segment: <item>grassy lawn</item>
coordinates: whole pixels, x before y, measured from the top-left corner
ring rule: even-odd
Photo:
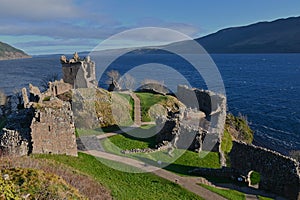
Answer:
[[[139,174],[121,172],[113,169],[104,164],[94,157],[80,152],[78,157],[74,157],[61,155],[36,155],[35,157],[41,158],[45,158],[58,161],[59,162],[74,168],[93,177],[97,181],[103,185],[111,190],[111,193],[114,199],[164,199],[168,200],[179,199],[181,200],[202,199],[202,198],[182,188],[178,185],[169,181],[149,173],[137,173]],[[113,165],[117,162],[112,161],[105,161]]]
[[[190,175],[189,171],[193,169],[198,167],[213,168],[220,168],[219,157],[218,153],[214,152],[201,152],[200,154],[192,151],[179,149],[175,149],[173,153],[173,157],[169,156],[166,150],[157,152],[149,153],[145,153],[127,154],[128,157],[145,161],[154,165],[157,165],[157,161],[162,161],[165,163],[172,163],[164,168],[175,173],[182,175]],[[154,147],[155,143],[155,137],[134,139],[133,137],[126,135],[117,135],[102,141],[102,145],[106,151],[116,154],[124,156],[125,155],[119,152],[122,150],[126,150],[138,148],[142,149],[150,147]]]
[[[244,200],[246,199],[245,194],[242,193],[238,191],[234,190],[220,189],[210,186],[202,184],[198,184],[205,188],[222,196],[226,198],[226,199],[233,200]]]
[[[151,106],[152,106],[164,100],[167,100],[168,97],[163,95],[148,93],[136,93],[136,94],[140,100],[141,104],[142,121],[147,122],[151,121],[151,117],[150,117],[148,112]]]
[[[93,129],[76,129],[76,136],[78,137],[83,136],[98,135],[107,133],[112,132],[118,131],[123,127],[115,126],[110,126],[108,127],[99,128]]]
[[[258,195],[258,199],[261,200],[273,200],[273,198],[265,197]]]

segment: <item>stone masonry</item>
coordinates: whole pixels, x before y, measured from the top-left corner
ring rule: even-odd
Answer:
[[[57,154],[64,154],[68,155],[77,156],[77,149],[75,132],[75,128],[73,118],[73,114],[70,103],[62,101],[56,99],[54,103],[59,105],[56,107],[50,107],[53,105],[44,105],[44,107],[40,109],[35,110],[33,119],[30,127],[31,131],[32,153],[39,154],[46,154],[50,153]]]
[[[214,144],[213,150],[219,149],[220,157],[220,161],[222,166],[226,166],[226,160],[224,154],[221,149],[219,144],[223,136],[224,128],[226,117],[226,98],[224,95],[215,93],[211,91],[194,88],[189,88],[183,85],[178,85],[177,90],[176,97],[188,108],[195,109],[201,111],[205,113],[206,119],[209,123],[209,127],[205,129],[205,134],[202,138],[202,149],[211,149]]]
[[[242,174],[247,174],[253,170],[259,172],[261,176],[261,180],[259,184],[259,188],[268,191],[275,193],[288,198],[288,199],[299,200],[300,198],[300,183],[299,164],[296,160],[282,155],[276,152],[260,147],[240,142],[233,142],[233,146],[231,151],[229,155],[231,163],[231,167],[237,170]]]
[[[32,103],[31,107],[20,110],[10,116],[7,120],[7,124],[0,134],[0,149],[2,155],[19,156],[28,155],[32,153],[38,154],[43,153],[63,154],[77,156],[77,147],[75,133],[75,128],[73,118],[73,114],[70,103],[62,101],[56,98],[49,102],[37,103]]]
[[[88,55],[85,59],[81,60],[78,55],[79,54],[75,53],[73,59],[67,60],[65,56],[61,56],[61,60],[63,75],[63,81],[66,83],[71,84],[74,89],[77,88],[93,88],[97,86],[97,84],[95,72],[95,62],[91,61],[90,57]]]

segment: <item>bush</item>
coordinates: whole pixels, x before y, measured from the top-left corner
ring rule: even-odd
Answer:
[[[250,174],[250,183],[251,185],[255,185],[259,183],[260,181],[260,174],[258,172],[254,171],[253,170]]]

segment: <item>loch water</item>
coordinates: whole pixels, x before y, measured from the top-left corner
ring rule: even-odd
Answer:
[[[255,140],[260,143],[268,147],[282,152],[286,152],[293,149],[300,150],[300,54],[215,54],[211,56],[217,67],[223,80],[228,101],[228,110],[236,115],[239,113],[246,115],[251,127],[255,132]],[[56,73],[61,76],[61,65],[59,59],[60,55],[49,55],[47,56],[36,56],[30,59],[0,61],[0,89],[7,94],[11,94],[16,89],[28,86],[28,82],[38,86],[41,79],[48,75]],[[163,64],[171,66],[185,76],[192,87],[201,87],[205,88],[205,81],[197,79],[194,75],[195,71],[187,66],[186,62],[167,57],[171,55],[159,55],[165,60]],[[148,55],[144,57],[134,58],[138,55],[129,55],[112,64],[108,69],[115,69],[123,73],[127,71],[129,67],[137,64],[140,58],[146,63],[152,63],[156,59],[158,55]],[[156,72],[164,77],[164,81],[168,82],[172,77],[162,71]],[[99,85],[104,87],[104,76],[100,77],[96,74],[100,81]],[[101,68],[101,61],[96,61],[97,73]],[[159,76],[150,75],[149,79],[157,79]],[[177,83],[176,79],[173,83]]]

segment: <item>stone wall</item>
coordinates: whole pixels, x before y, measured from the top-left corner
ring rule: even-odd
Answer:
[[[226,118],[226,112],[227,104],[225,95],[215,93],[211,91],[194,88],[188,88],[187,86],[179,85],[177,88],[176,98],[183,103],[188,107],[197,109],[204,112],[206,114],[206,118],[210,123],[210,125],[207,132],[208,132],[207,138],[204,142],[203,146],[211,147],[216,142],[219,147],[220,157],[220,161],[222,166],[226,166],[226,160],[224,154],[221,149],[219,144],[222,139],[224,131],[224,127]],[[219,141],[215,142],[216,138]]]
[[[73,88],[71,84],[67,83],[66,83],[62,80],[59,81],[49,82],[49,89],[45,92],[44,96],[46,97],[49,96],[54,97],[65,93],[69,91]]]
[[[6,126],[2,130],[0,133],[0,155],[18,156],[22,156],[27,155],[32,152],[31,134],[30,133],[31,131],[30,126],[33,116],[33,110],[31,109],[24,109],[17,112],[13,113],[8,117]]]
[[[75,88],[92,88],[97,86],[97,84],[95,72],[95,62],[91,61],[89,57],[89,56],[83,60],[79,60],[75,62],[62,62],[63,81],[70,84]]]
[[[50,106],[46,106],[35,110],[34,117],[30,126],[31,130],[32,144],[32,153],[41,154],[49,153],[58,154],[64,154],[68,155],[77,156],[77,149],[75,132],[75,128],[73,120],[73,114],[70,103],[61,101],[61,106],[53,108]]]
[[[19,110],[8,117],[6,126],[3,129],[0,134],[0,150],[2,155],[19,156],[28,155],[32,153],[44,153],[63,154],[77,156],[77,148],[74,123],[73,118],[73,114],[70,103],[62,101],[58,99],[53,99],[53,100],[41,103],[31,103],[31,107]]]
[[[184,113],[179,112],[175,113],[171,112],[168,113],[168,116],[164,117],[157,117],[156,121],[157,127],[156,143],[161,144],[166,141],[171,143],[174,147],[182,149],[187,149],[198,152],[202,150],[209,151],[218,151],[218,135],[211,133],[207,131],[210,123],[205,119],[205,115],[201,112],[196,112],[192,111],[189,109],[185,109]],[[199,114],[195,117],[196,113]]]
[[[282,155],[276,152],[260,147],[239,142],[233,142],[233,146],[231,151],[229,155],[231,163],[231,167],[239,171],[244,174],[248,174],[249,171],[253,170],[259,172],[261,176],[261,180],[259,184],[259,188],[265,190],[284,196],[290,199],[300,199],[299,191],[300,185],[299,164],[296,160]]]

